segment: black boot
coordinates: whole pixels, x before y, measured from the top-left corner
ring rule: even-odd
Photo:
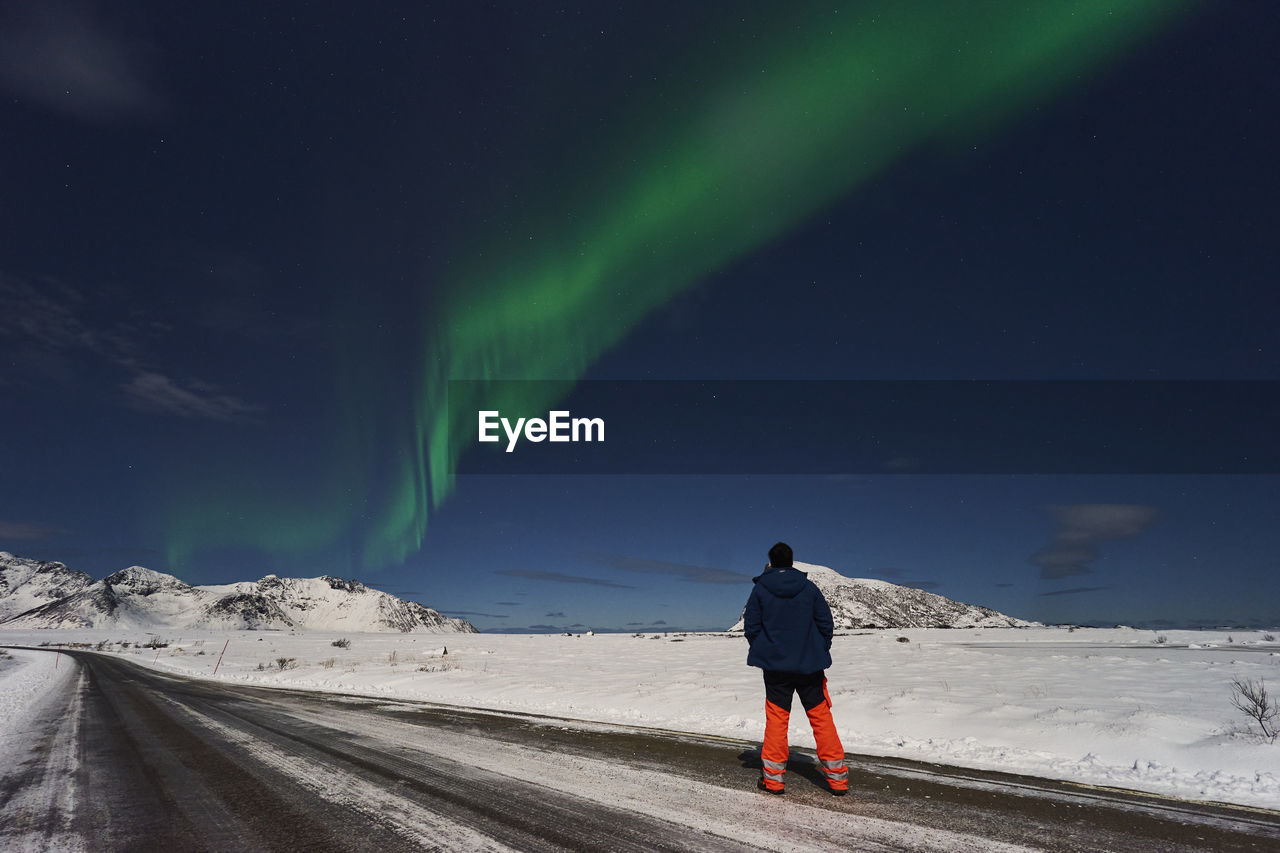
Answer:
[[[758,780],[757,787],[761,790],[772,795],[781,795],[785,793],[785,789],[771,789],[765,785],[765,781],[762,775]]]

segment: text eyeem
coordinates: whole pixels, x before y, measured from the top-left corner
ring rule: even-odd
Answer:
[[[478,441],[483,442],[498,442],[502,437],[496,433],[499,427],[505,432],[508,442],[505,452],[511,453],[522,434],[525,439],[534,443],[546,440],[553,442],[604,442],[604,420],[600,418],[572,418],[569,411],[550,411],[546,420],[539,418],[519,418],[513,423],[507,418],[501,417],[498,410],[480,410],[478,414]]]

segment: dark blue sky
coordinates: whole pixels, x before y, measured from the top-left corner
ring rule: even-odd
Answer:
[[[450,498],[433,509],[419,548],[377,567],[356,556],[381,524],[405,456],[403,427],[432,369],[433,324],[466,322],[471,297],[446,270],[510,256],[527,221],[570,232],[550,211],[571,210],[635,150],[662,146],[663,123],[696,108],[712,68],[763,65],[784,47],[777,12],[767,5],[654,3],[463,6],[380,3],[340,10],[286,3],[265,10],[17,1],[0,12],[0,550],[66,562],[98,576],[136,562],[203,584],[278,574],[350,574],[488,627],[724,627],[733,622],[772,541],[790,540],[799,559],[921,587],[1025,617],[1055,621],[1277,624],[1280,610],[1256,593],[1278,567],[1276,475],[896,475],[460,477]],[[1280,82],[1273,70],[1280,11],[1262,1],[1194,6],[984,128],[934,137],[897,153],[870,177],[698,275],[583,365],[583,379],[1280,380],[1275,284]],[[796,422],[824,414],[785,410],[759,413],[777,426],[777,443],[753,450],[741,471],[766,471]],[[834,9],[785,12],[797,33]],[[198,529],[202,546],[175,549]],[[810,447],[816,471],[830,450]],[[872,6],[834,3],[848,16]]]

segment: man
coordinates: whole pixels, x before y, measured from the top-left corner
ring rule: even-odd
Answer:
[[[745,637],[751,645],[747,663],[764,669],[766,725],[761,753],[763,771],[757,787],[771,794],[785,793],[784,775],[788,758],[788,726],[793,693],[798,693],[814,733],[820,765],[832,794],[842,797],[848,790],[848,772],[844,760],[844,752],[832,718],[830,698],[826,688],[825,669],[831,665],[830,649],[834,625],[829,605],[816,585],[793,566],[793,551],[787,544],[780,542],[771,547],[765,572],[753,579],[755,584],[744,611]]]

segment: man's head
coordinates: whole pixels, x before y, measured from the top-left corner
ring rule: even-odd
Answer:
[[[777,542],[769,551],[769,565],[775,568],[780,568],[791,567],[793,564],[793,553],[790,546],[782,542]]]

